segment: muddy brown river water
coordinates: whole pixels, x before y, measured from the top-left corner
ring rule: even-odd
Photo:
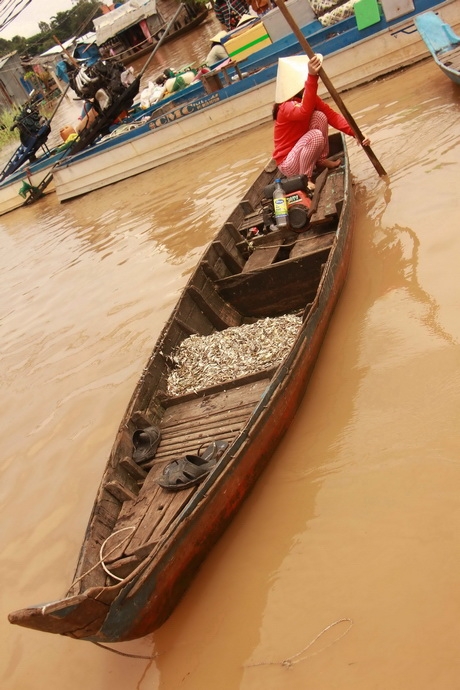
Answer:
[[[353,140],[349,145],[356,201],[355,238],[351,269],[308,390],[292,426],[240,513],[207,559],[178,608],[160,630],[142,639],[112,647],[126,654],[146,656],[149,660],[116,655],[91,644],[9,626],[6,616],[9,610],[61,596],[69,585],[99,480],[118,424],[152,346],[200,254],[271,153],[271,125],[266,125],[182,160],[60,206],[53,196],[0,218],[1,383],[0,458],[1,686],[3,690],[284,690],[456,690],[460,687],[459,544],[460,500],[459,404],[460,384],[460,250],[458,185],[460,178],[460,91],[429,61],[343,96],[390,177],[386,184]]]

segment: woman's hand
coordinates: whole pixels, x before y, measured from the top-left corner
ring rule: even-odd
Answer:
[[[308,67],[308,73],[312,75],[316,75],[318,74],[320,70],[322,65],[322,61],[320,57],[316,54],[309,60]]]
[[[363,139],[361,143],[363,147],[364,146],[370,146],[370,139],[366,137],[366,138]]]

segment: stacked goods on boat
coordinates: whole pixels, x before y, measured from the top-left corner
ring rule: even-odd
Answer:
[[[258,19],[254,19],[243,24],[230,32],[225,36],[221,40],[230,58],[237,62],[243,60],[252,54],[272,43],[271,39],[263,22]]]
[[[318,30],[323,26],[328,27],[333,25],[349,17],[353,16],[355,4],[363,0],[286,0],[286,6],[299,27],[304,27],[316,21]],[[261,18],[272,41],[278,40],[288,35],[291,30],[284,17],[278,8],[274,8]],[[370,0],[376,4],[378,0]],[[367,4],[369,0],[364,0]]]
[[[350,17],[354,14],[354,6],[357,0],[346,0],[344,3],[343,0],[311,0],[311,5],[322,26],[332,26],[338,22]]]

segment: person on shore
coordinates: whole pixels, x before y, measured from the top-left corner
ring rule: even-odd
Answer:
[[[353,131],[345,118],[317,96],[319,74],[322,64],[322,55],[316,54],[309,60],[305,55],[279,59],[276,87],[275,102],[273,109],[274,131],[274,149],[273,156],[282,174],[288,177],[304,174],[311,180],[315,166],[319,169],[339,167],[341,160],[329,160],[328,133],[329,125],[350,136],[354,137]],[[369,139],[365,138],[362,145],[370,145]]]
[[[227,31],[234,29],[238,24],[242,16],[249,13],[249,6],[246,0],[215,0],[214,5],[214,9],[216,17],[220,23],[224,26]]]

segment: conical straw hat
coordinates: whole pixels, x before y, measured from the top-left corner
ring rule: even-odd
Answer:
[[[257,16],[246,13],[242,15],[241,16],[238,22],[237,26],[241,26],[247,22],[252,21],[258,19],[258,17]]]
[[[290,99],[303,90],[308,74],[308,70],[309,58],[305,55],[299,55],[283,58],[279,58],[278,63],[275,97],[275,103],[281,103]],[[324,56],[317,54],[322,61]]]
[[[214,36],[210,38],[211,43],[221,43],[224,36],[227,36],[227,32],[223,30],[221,31],[220,31]]]

